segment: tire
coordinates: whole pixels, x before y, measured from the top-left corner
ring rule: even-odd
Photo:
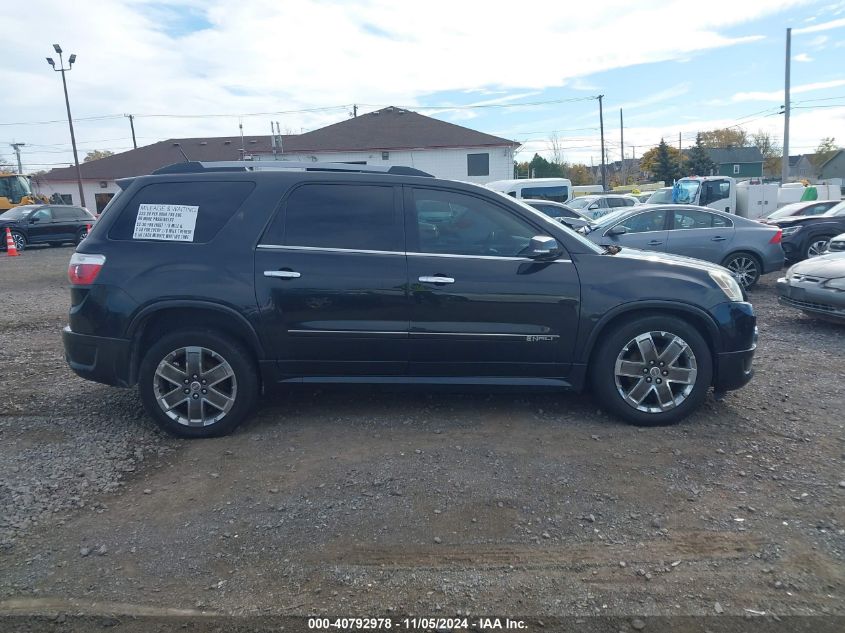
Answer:
[[[747,290],[753,287],[759,280],[761,274],[762,266],[758,258],[754,254],[743,252],[738,252],[730,255],[723,261],[722,265],[730,270],[743,288]]]
[[[593,391],[596,398],[608,411],[637,426],[656,426],[673,424],[680,421],[701,405],[712,382],[713,362],[711,351],[703,337],[693,325],[677,317],[656,314],[641,317],[620,325],[606,333],[593,356],[589,370]],[[673,343],[674,337],[680,339],[679,344],[685,344],[677,360],[663,368],[659,364],[665,352],[678,349]],[[636,338],[650,336],[655,358],[649,360],[641,351]],[[662,382],[673,369],[677,377],[691,382],[675,381]],[[644,392],[644,396],[637,405],[626,399],[626,393],[634,400]],[[641,342],[646,350],[650,352],[648,340],[643,338]],[[662,387],[658,387],[657,380],[661,381]],[[617,370],[627,375],[617,375]],[[639,373],[646,368],[648,373]],[[661,395],[665,405],[661,406]]]
[[[28,242],[25,236],[21,233],[12,230],[11,234],[16,247],[17,251],[20,252],[24,251],[28,246]],[[4,246],[5,244],[5,238],[4,240]]]
[[[77,232],[75,240],[75,244],[78,245],[87,237],[88,233],[88,232],[87,228],[82,228]]]
[[[806,260],[822,254],[827,248],[833,236],[829,235],[820,235],[811,237],[804,250],[804,256]]]
[[[231,432],[253,412],[258,398],[259,380],[253,356],[241,343],[214,330],[186,329],[167,334],[154,343],[142,359],[139,369],[139,392],[145,409],[163,429],[174,435],[189,438],[202,438],[223,436]],[[188,366],[198,362],[200,370],[187,374]]]

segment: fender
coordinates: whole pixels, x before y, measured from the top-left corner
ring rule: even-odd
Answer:
[[[708,337],[714,347],[714,352],[718,353],[722,348],[721,336],[717,325],[711,316],[705,311],[693,305],[680,302],[660,300],[646,300],[626,303],[618,306],[607,312],[602,317],[592,328],[580,357],[585,364],[590,357],[600,334],[606,325],[615,318],[626,313],[651,309],[659,309],[685,312],[696,316],[706,325]]]
[[[233,308],[224,304],[206,300],[183,300],[164,300],[145,306],[133,317],[127,329],[127,338],[135,340],[135,335],[147,317],[162,310],[176,308],[193,308],[211,310],[224,314],[235,319],[247,337],[250,345],[256,353],[259,361],[264,358],[264,347],[253,325],[239,312]]]

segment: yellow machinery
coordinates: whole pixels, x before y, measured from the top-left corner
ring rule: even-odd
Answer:
[[[5,172],[0,172],[0,214],[9,209],[22,205],[31,204],[39,204],[48,202],[47,198],[32,192],[31,184],[29,178],[23,175]]]

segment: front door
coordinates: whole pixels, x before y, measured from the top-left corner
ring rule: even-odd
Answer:
[[[289,194],[255,250],[255,285],[263,335],[283,374],[289,376],[404,375],[407,371],[407,344],[409,320],[409,303],[403,221],[399,200],[401,188],[389,185],[311,183],[301,184]]]
[[[531,237],[544,234],[543,228],[484,197],[465,193],[406,186],[405,201],[408,250],[408,270],[412,301],[410,340],[410,373],[417,376],[567,376],[577,332],[580,290],[576,269],[566,254],[554,261],[539,262],[521,256]]]
[[[31,214],[28,219],[28,223],[27,228],[29,243],[39,243],[55,241],[61,236],[57,235],[59,229],[58,225],[54,224],[53,214],[49,207],[42,207]]]
[[[668,233],[666,229],[667,213],[666,209],[656,209],[629,215],[604,231],[601,241],[602,245],[615,245],[653,251],[666,251]],[[625,227],[626,231],[617,235],[610,235],[612,230]]]

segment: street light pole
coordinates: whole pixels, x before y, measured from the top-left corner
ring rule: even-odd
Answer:
[[[63,64],[62,49],[58,44],[54,44],[53,46],[60,59],[59,68],[57,68],[53,59],[48,57],[47,61],[54,71],[61,73],[67,112],[70,133],[80,199],[80,206],[86,207],[85,202],[80,166],[79,163],[71,112],[68,93],[65,72],[71,70],[73,64],[76,60],[76,54],[71,54],[69,58],[69,65],[66,69]]]

